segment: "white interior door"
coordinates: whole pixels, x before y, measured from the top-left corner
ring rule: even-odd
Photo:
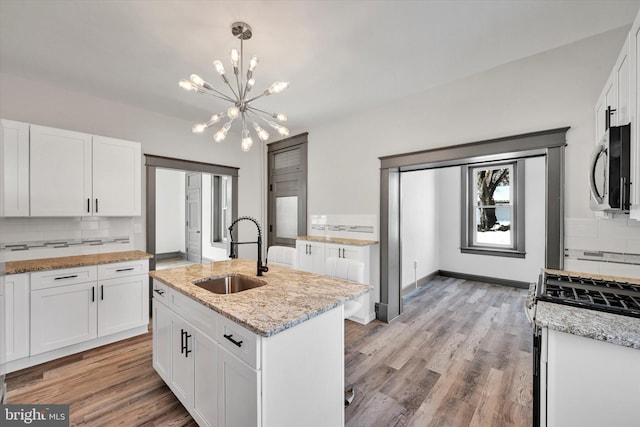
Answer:
[[[186,245],[187,259],[192,262],[200,263],[202,258],[202,240],[201,236],[202,222],[202,208],[201,197],[202,177],[201,173],[187,173],[185,179],[186,215]]]

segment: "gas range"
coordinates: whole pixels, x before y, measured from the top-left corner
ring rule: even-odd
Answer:
[[[640,284],[631,283],[624,279],[611,278],[607,279],[602,277],[550,270],[543,270],[536,285],[535,301],[544,301],[611,313],[640,318]]]

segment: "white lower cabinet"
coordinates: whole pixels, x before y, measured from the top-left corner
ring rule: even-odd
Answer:
[[[31,294],[31,356],[97,338],[97,304],[95,292],[95,283],[84,283],[34,290]]]
[[[226,426],[254,426],[259,425],[259,373],[221,347],[218,354],[218,369],[219,381],[218,385],[219,401],[219,425]]]
[[[311,241],[301,240],[297,240],[296,245],[298,268],[300,270],[323,275],[325,272],[325,244]]]
[[[101,337],[146,324],[148,323],[148,275],[138,275],[130,277],[124,277],[99,281],[98,330],[98,336]]]
[[[30,291],[29,278],[29,274],[25,273],[0,277],[0,283],[4,296],[4,300],[0,305],[3,309],[4,322],[0,322],[0,325],[4,324],[4,339],[5,349],[3,362],[8,362],[25,357],[29,356],[29,328],[30,324],[29,311],[29,295]]]
[[[344,357],[342,308],[338,307],[271,337],[261,337],[172,289],[164,287],[162,295],[154,293],[153,366],[200,426],[251,427],[336,427],[344,425]]]
[[[147,332],[148,328],[148,260],[126,262],[110,264],[106,267],[94,265],[5,276],[5,317],[7,331],[8,373],[13,371]]]

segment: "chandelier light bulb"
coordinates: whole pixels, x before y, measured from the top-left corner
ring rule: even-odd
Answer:
[[[199,87],[201,87],[203,86],[205,82],[204,81],[201,77],[195,74],[192,74],[189,79],[194,84]]]
[[[226,137],[232,121],[231,120],[227,122],[214,134],[214,141],[219,143],[223,141]]]
[[[210,121],[206,124],[209,126],[216,123],[221,119],[224,114],[225,113],[219,113],[211,116]]]
[[[288,119],[287,115],[279,113],[277,114],[275,114],[274,117],[275,118],[280,121],[282,122],[286,122]]]
[[[240,58],[240,55],[238,50],[236,49],[232,49],[230,52],[231,62],[235,70],[236,69],[237,69]]]
[[[200,124],[196,124],[192,127],[192,131],[195,135],[196,134],[202,133],[207,127],[207,124],[199,123]]]
[[[238,117],[240,112],[239,108],[234,106],[232,107],[230,107],[227,111],[227,115],[230,119],[234,119]]]
[[[213,60],[213,65],[218,73],[222,76],[225,74],[225,70],[223,65],[221,61],[217,60],[215,60],[214,62]]]
[[[252,72],[254,71],[259,61],[258,57],[256,56],[252,56],[249,63],[249,71]]]
[[[270,94],[276,93],[280,93],[283,91],[289,86],[289,82],[275,81],[277,82],[272,83],[270,87],[267,90],[269,95]]]
[[[278,133],[282,136],[289,136],[289,129],[283,126],[278,125],[278,129],[277,127]]]
[[[249,78],[247,82],[247,91],[250,91],[254,85],[255,83],[255,79],[253,78]]]
[[[253,122],[253,126],[257,134],[259,139],[264,142],[268,140],[269,136],[269,133],[262,128],[255,122]]]
[[[182,80],[179,82],[179,86],[184,89],[188,91],[197,91],[197,88],[191,81],[187,80]]]
[[[249,130],[244,129],[242,132],[241,149],[245,152],[249,151],[253,145],[253,141],[249,133]]]

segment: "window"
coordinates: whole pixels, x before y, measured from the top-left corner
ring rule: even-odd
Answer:
[[[211,230],[212,234],[211,243],[224,243],[228,241],[229,237],[228,227],[230,226],[232,217],[232,203],[231,199],[232,193],[232,180],[230,176],[222,176],[214,175],[212,185],[212,225]]]
[[[461,252],[470,253],[516,257],[524,257],[524,159],[513,161],[487,164],[462,166],[462,177],[463,211]]]

